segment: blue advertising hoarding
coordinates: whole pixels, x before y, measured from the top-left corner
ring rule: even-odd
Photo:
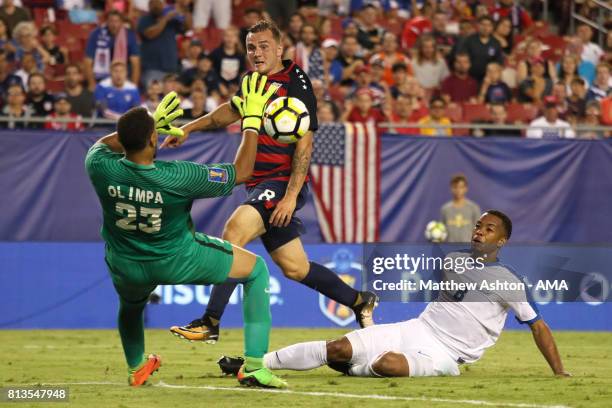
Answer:
[[[0,329],[60,328],[113,328],[116,324],[117,299],[103,260],[103,243],[1,243],[0,248],[0,311]],[[275,327],[336,327],[357,328],[350,311],[304,286],[285,278],[260,245],[251,245],[250,249],[263,256],[270,267],[271,275],[270,288],[273,323]],[[146,327],[165,328],[178,323],[185,323],[201,315],[208,300],[210,287],[183,286],[159,286],[155,292],[160,296],[159,303],[149,305],[146,310]],[[541,298],[539,304],[542,314],[554,330],[612,330],[612,303],[584,302],[559,303],[554,297]],[[355,287],[362,287],[364,267],[362,257],[363,246],[357,245],[321,245],[306,245],[306,250],[312,260],[325,264],[334,270],[347,282]],[[593,248],[576,246],[548,246],[530,247],[528,257],[524,248],[510,246],[502,251],[503,261],[518,270],[539,266],[536,259],[552,259],[560,254],[568,255],[564,265],[571,269],[582,259],[593,259]],[[395,301],[381,303],[375,314],[375,323],[387,323],[416,317],[424,307],[423,303],[403,303]],[[231,298],[223,320],[224,327],[239,327],[242,323],[239,287]],[[612,251],[598,251],[598,261],[590,264],[595,269],[612,264]],[[508,319],[507,328],[519,328],[514,319]]]

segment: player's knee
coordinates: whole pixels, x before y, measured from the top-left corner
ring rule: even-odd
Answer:
[[[374,373],[380,376],[387,377],[403,377],[409,375],[409,369],[407,360],[403,354],[391,352],[386,352],[379,356],[372,365],[371,368]]]
[[[351,360],[352,356],[352,348],[350,342],[344,336],[343,338],[331,341],[326,344],[327,354],[327,361],[336,362],[347,362]]]
[[[284,276],[292,280],[299,281],[303,280],[309,272],[310,266],[307,259],[301,259],[301,257],[293,258],[274,256],[273,254],[273,259],[283,272]]]
[[[243,232],[244,229],[240,227],[239,223],[231,220],[225,225],[223,232],[222,238],[236,246],[243,247],[248,243],[247,238]]]

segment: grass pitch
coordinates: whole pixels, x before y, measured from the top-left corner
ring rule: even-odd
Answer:
[[[275,393],[239,387],[235,378],[221,377],[216,361],[221,354],[240,355],[242,347],[242,330],[222,330],[220,343],[209,345],[179,340],[164,330],[146,330],[147,351],[162,354],[163,366],[152,378],[153,386],[132,389],[127,386],[127,375],[118,333],[113,330],[50,330],[0,331],[0,384],[4,387],[32,384],[61,384],[70,387],[70,403],[53,403],[53,407],[219,407],[247,407],[262,406],[311,407],[378,406],[393,407],[504,406],[520,408],[543,408],[557,405],[576,407],[612,407],[612,333],[555,332],[555,336],[566,367],[575,376],[571,378],[554,378],[528,332],[504,332],[498,343],[476,364],[461,367],[461,377],[385,379],[344,377],[325,367],[309,372],[279,372],[290,384],[289,392]],[[342,335],[345,331],[322,329],[273,329],[271,349],[302,341],[328,339]],[[26,403],[17,406],[42,406],[38,403]]]

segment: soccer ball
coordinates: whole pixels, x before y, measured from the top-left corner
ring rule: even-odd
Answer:
[[[264,114],[264,127],[267,134],[279,142],[288,144],[297,142],[305,135],[309,128],[310,124],[310,117],[307,108],[303,102],[297,98],[293,97],[279,97],[273,101],[268,105]]]
[[[433,242],[442,242],[446,240],[448,234],[445,225],[441,222],[433,220],[428,223],[425,230],[425,236],[428,241]]]

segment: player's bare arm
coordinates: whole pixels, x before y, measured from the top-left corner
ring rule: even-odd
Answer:
[[[555,375],[564,377],[571,376],[571,374],[565,371],[554,338],[550,329],[543,319],[540,319],[530,325],[534,340],[540,351],[547,361]]]
[[[258,140],[258,132],[249,129],[243,130],[243,135],[241,143],[238,149],[234,163],[236,174],[236,184],[242,184],[251,178],[254,169]]]
[[[270,224],[279,227],[288,225],[295,209],[297,197],[302,188],[309,169],[313,146],[313,131],[308,131],[305,136],[296,143],[296,149],[292,161],[292,167],[291,174],[285,195],[277,204],[275,209],[270,218]]]
[[[191,132],[198,131],[202,131],[223,128],[235,122],[240,119],[240,114],[231,107],[230,102],[222,104],[213,111],[204,116],[194,120],[186,124],[181,127],[184,133],[183,137],[169,136],[165,139],[161,146],[162,148],[167,147],[176,148],[186,141]]]

